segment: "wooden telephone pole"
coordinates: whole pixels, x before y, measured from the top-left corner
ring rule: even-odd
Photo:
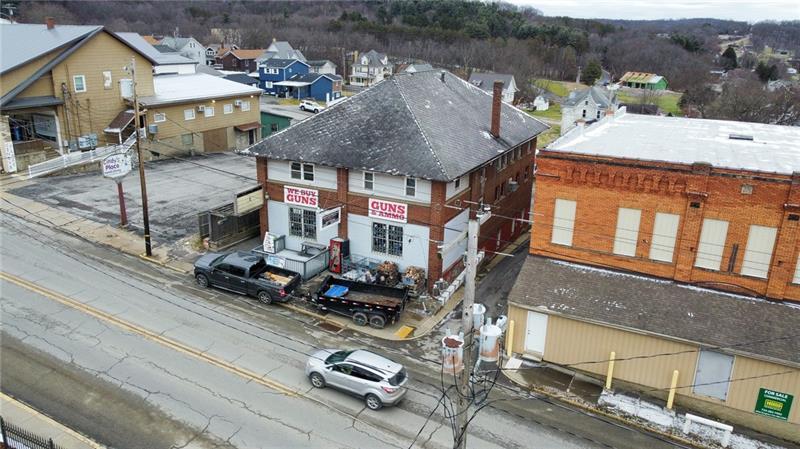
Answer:
[[[144,231],[145,249],[145,253],[148,257],[152,256],[152,252],[149,223],[148,202],[143,158],[140,143],[140,125],[139,106],[137,92],[137,87],[135,63],[135,57],[132,57],[131,62],[130,71],[132,79],[132,83],[134,110],[135,141],[138,159],[138,167],[140,182],[142,200]]]
[[[453,448],[460,449],[466,449],[466,444],[469,407],[472,401],[470,394],[470,379],[472,371],[473,335],[473,305],[475,300],[477,267],[478,261],[477,252],[480,217],[469,219],[468,225],[466,269],[462,310],[462,329],[464,333],[464,346],[463,359],[464,367],[458,379],[457,426],[457,433]]]

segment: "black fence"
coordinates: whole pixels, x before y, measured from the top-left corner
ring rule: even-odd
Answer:
[[[198,226],[201,239],[208,238],[210,249],[215,250],[224,248],[259,235],[259,208],[240,215],[235,214],[232,202],[198,214]]]
[[[63,449],[63,447],[56,445],[51,438],[42,437],[12,424],[0,417],[0,432],[6,448],[11,449]]]

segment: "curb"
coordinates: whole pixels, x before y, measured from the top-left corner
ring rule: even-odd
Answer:
[[[503,375],[515,385],[529,391],[537,393],[559,402],[565,403],[571,406],[593,414],[596,414],[638,429],[687,446],[699,449],[707,449],[707,446],[700,445],[695,441],[686,439],[678,436],[645,426],[637,421],[627,419],[619,415],[607,412],[602,409],[589,406],[584,403],[553,394],[547,390],[519,382],[510,376],[503,370]]]
[[[181,274],[190,274],[191,271],[175,267],[171,265],[167,262],[162,261],[152,256],[147,256],[144,254],[138,254],[138,257],[143,260],[153,263],[160,266],[174,271]],[[132,254],[121,250],[117,250],[126,254]]]

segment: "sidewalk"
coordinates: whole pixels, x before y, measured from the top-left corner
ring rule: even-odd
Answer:
[[[25,404],[3,393],[0,393],[0,413],[3,419],[40,437],[52,439],[54,444],[64,449],[97,449],[105,447],[42,414]]]

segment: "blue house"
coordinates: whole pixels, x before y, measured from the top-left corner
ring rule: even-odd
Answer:
[[[326,101],[338,99],[342,96],[342,77],[332,74],[309,73],[295,75],[285,82],[278,82],[282,85],[286,85],[289,89],[289,96],[295,98],[301,99],[310,97],[320,101]]]
[[[295,75],[303,75],[309,73],[309,65],[302,61],[295,59],[267,59],[259,62],[258,70],[259,78],[259,87],[268,94],[280,96],[285,96],[291,85],[276,85],[275,83],[285,82]]]

